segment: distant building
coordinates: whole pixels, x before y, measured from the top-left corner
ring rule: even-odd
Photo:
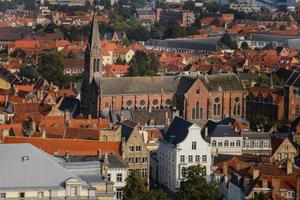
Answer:
[[[272,148],[271,141],[271,137],[269,133],[253,132],[242,132],[241,135],[243,137],[242,152],[244,154],[263,155],[272,155]]]
[[[0,162],[1,172],[0,177],[1,181],[0,186],[0,194],[1,199],[51,199],[49,198],[60,199],[72,198],[81,199],[96,199],[96,189],[91,185],[77,176],[71,173],[60,165],[60,160],[47,154],[39,149],[29,144],[0,144]]]
[[[201,135],[201,128],[198,126],[179,117],[175,117],[167,131],[163,140],[160,141],[159,147],[157,151],[158,171],[158,182],[163,185],[168,189],[174,192],[180,187],[180,183],[183,178],[185,168],[190,166],[199,164],[204,167],[205,171],[204,175],[209,176],[211,173],[211,166],[212,158],[210,150],[210,145],[205,141]]]
[[[186,10],[174,10],[176,9],[171,10],[167,10],[157,9],[156,12],[156,17],[157,21],[178,21],[181,26],[186,27],[190,26],[194,23],[195,19],[194,13],[190,11]]]

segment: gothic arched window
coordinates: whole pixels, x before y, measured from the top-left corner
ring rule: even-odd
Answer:
[[[196,119],[199,119],[200,117],[200,107],[199,102],[196,102]]]
[[[236,97],[234,101],[234,107],[233,114],[236,115],[240,115],[240,98],[238,97]]]
[[[220,115],[221,106],[220,103],[220,98],[218,97],[216,97],[214,101],[214,105],[213,112],[214,115]]]

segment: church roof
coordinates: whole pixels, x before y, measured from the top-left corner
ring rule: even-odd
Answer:
[[[144,77],[136,77],[102,78],[97,81],[100,85],[103,95],[120,95],[149,94],[172,93],[184,94],[194,83],[198,77],[207,90],[212,92],[217,91],[242,91],[243,89],[242,85],[238,77],[234,74],[219,74],[217,75],[198,75],[197,77],[187,76],[166,76]]]
[[[104,95],[108,95],[129,94],[134,94],[165,93],[175,93],[179,81],[179,77],[173,76],[157,76],[153,77],[131,77],[109,78],[102,78],[98,81],[100,81],[100,87]]]

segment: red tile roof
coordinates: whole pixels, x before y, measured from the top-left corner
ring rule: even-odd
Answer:
[[[60,139],[47,139],[41,138],[9,137],[4,137],[4,144],[15,143],[29,143],[35,146],[52,155],[67,155],[65,154],[72,155],[97,155],[100,150],[101,154],[109,153],[113,153],[119,155],[121,154],[121,142],[112,142],[92,141],[82,140]]]

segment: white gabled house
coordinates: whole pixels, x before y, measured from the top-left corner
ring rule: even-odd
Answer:
[[[211,168],[212,158],[211,153],[210,144],[206,142],[203,138],[201,134],[201,128],[197,125],[183,119],[179,117],[175,117],[172,122],[167,131],[163,140],[160,141],[159,147],[157,152],[158,166],[158,182],[166,187],[170,190],[174,192],[180,187],[180,183],[183,177],[182,176],[184,168],[194,165],[198,165],[199,164],[205,167],[207,176],[211,175]]]

